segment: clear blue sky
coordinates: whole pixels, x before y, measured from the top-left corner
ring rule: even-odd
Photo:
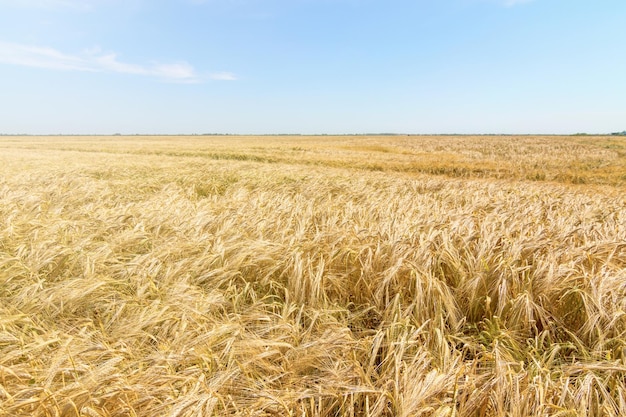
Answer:
[[[0,133],[99,133],[358,133],[381,132],[414,133],[601,133],[626,130],[626,0],[71,0],[0,0]]]

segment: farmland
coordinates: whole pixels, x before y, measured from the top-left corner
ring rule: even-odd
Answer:
[[[0,136],[0,416],[417,416],[626,415],[626,137],[495,136],[247,136],[18,137]]]

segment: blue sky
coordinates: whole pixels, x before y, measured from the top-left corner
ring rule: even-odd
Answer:
[[[0,0],[0,133],[67,134],[290,133],[362,133],[385,132],[410,133],[601,133],[626,130],[626,0],[150,0]]]

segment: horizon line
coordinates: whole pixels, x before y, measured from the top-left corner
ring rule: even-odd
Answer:
[[[216,133],[116,133],[45,133],[41,134],[33,133],[0,133],[0,137],[8,137],[12,136],[16,137],[39,136],[55,137],[70,136],[100,136],[104,137],[117,136],[121,137],[142,136],[617,136],[626,135],[626,130],[624,131],[601,133],[596,132],[594,133],[581,132],[571,133],[407,133],[385,132],[355,133]]]

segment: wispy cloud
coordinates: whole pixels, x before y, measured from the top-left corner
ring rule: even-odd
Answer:
[[[210,78],[214,80],[225,81],[234,81],[238,79],[235,74],[228,72],[215,72],[217,73],[212,73],[210,74]]]
[[[465,0],[465,2],[472,4],[483,3],[487,3],[498,6],[503,7],[513,7],[533,2],[536,0]]]
[[[505,6],[510,7],[526,3],[529,3],[535,0],[504,0],[503,3]]]
[[[4,6],[21,8],[42,9],[60,9],[58,8],[81,10],[91,10],[98,1],[99,0],[0,0],[0,6]]]
[[[183,83],[197,83],[202,81],[203,77],[199,76],[193,66],[186,62],[177,62],[164,64],[160,63],[147,65],[134,64],[120,61],[115,53],[104,53],[98,48],[87,50],[78,55],[67,54],[52,48],[0,41],[0,63],[47,69],[71,71],[104,72],[154,77],[165,81]],[[209,74],[208,78],[215,80],[231,81],[237,79],[234,74],[225,72]]]
[[[98,69],[87,60],[79,57],[64,54],[52,48],[43,47],[19,44],[0,41],[0,62],[9,64],[32,67],[62,70],[87,71],[95,71]]]

